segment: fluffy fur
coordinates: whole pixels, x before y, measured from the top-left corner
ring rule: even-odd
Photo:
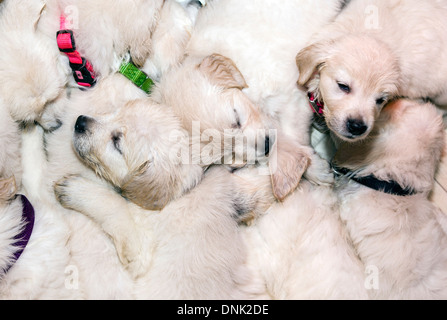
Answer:
[[[284,171],[273,172],[277,177],[274,189],[278,198],[283,199],[296,187],[309,164],[313,164],[315,170],[309,170],[307,174],[313,181],[326,182],[331,180],[327,165],[318,158],[310,147],[309,122],[311,114],[306,97],[295,87],[298,74],[294,59],[298,51],[304,47],[312,34],[334,19],[341,6],[341,1],[322,1],[318,3],[298,0],[275,3],[268,1],[232,0],[215,0],[202,10],[198,17],[187,51],[188,56],[181,67],[163,77],[160,88],[164,96],[171,100],[167,103],[175,109],[184,110],[184,118],[188,124],[199,119],[204,122],[212,121],[214,128],[232,129],[238,116],[244,125],[244,120],[249,118],[238,100],[226,102],[226,107],[216,108],[215,100],[211,95],[216,91],[239,89],[251,100],[252,107],[258,108],[262,125],[256,129],[271,129],[280,131],[270,142],[278,144],[273,156],[290,168],[298,169],[284,174]],[[237,86],[223,87],[213,82],[200,91],[195,90],[196,81],[201,83],[202,75],[196,80],[190,70],[206,65],[203,61],[216,54],[223,57],[237,68],[239,74],[243,75],[244,81],[238,81]],[[318,14],[312,15],[315,6],[319,8]],[[295,153],[291,155],[286,154],[291,149]],[[182,99],[185,95],[193,99]],[[296,161],[295,165],[288,162]],[[239,75],[236,80],[242,80]],[[227,123],[222,120],[229,119]]]
[[[12,48],[18,47],[14,68],[8,68],[5,72],[14,72],[1,96],[16,121],[32,122],[36,120],[49,119],[54,126],[44,134],[37,126],[24,133],[26,144],[23,148],[23,164],[16,166],[25,170],[23,191],[36,209],[36,225],[29,247],[1,283],[1,298],[56,299],[129,299],[134,297],[133,289],[134,283],[119,261],[113,244],[97,225],[82,215],[63,209],[54,198],[53,183],[68,173],[83,173],[88,176],[89,169],[77,159],[70,145],[73,124],[83,107],[91,112],[91,106],[98,101],[94,112],[111,111],[118,105],[135,98],[144,97],[144,93],[121,75],[112,75],[102,78],[95,89],[85,92],[71,90],[65,95],[66,70],[64,79],[53,77],[52,72],[58,70],[57,65],[62,66],[66,65],[65,57],[58,52],[52,28],[58,28],[59,17],[58,2],[45,2],[25,1],[7,1],[2,4],[2,27],[14,28],[16,21],[31,16],[25,21],[32,21],[25,31],[24,23],[19,26],[22,34],[6,43]],[[162,46],[163,42],[169,43],[171,34],[180,42],[172,46],[178,49],[185,45],[198,7],[184,1],[164,1],[161,18],[139,11],[146,19],[133,18],[128,20],[145,21],[154,25],[150,32],[160,33],[158,40],[151,43],[155,48],[170,50],[170,46]],[[4,239],[10,239],[20,227],[20,204],[16,201],[2,217],[2,268],[12,251],[3,251]],[[47,98],[41,105],[52,105],[57,112],[58,120],[47,116],[48,107],[43,113],[41,106],[33,102],[16,100],[26,95],[29,88],[36,97]],[[154,71],[168,68],[167,64],[177,62],[175,56],[179,51],[170,51],[169,61],[165,65],[159,60],[154,63]],[[20,162],[20,151],[5,159],[6,168],[13,167]],[[22,69],[30,60],[20,58],[19,53],[35,54],[33,63]],[[0,182],[9,190],[12,185],[9,174]],[[158,24],[171,27],[170,32],[164,32],[154,27]],[[47,66],[36,77],[27,77],[35,70],[40,72],[39,66]],[[105,9],[117,9],[108,3],[103,8],[97,7],[103,15]],[[39,50],[33,51],[40,44],[48,50],[41,56]],[[36,37],[34,48],[30,39],[25,45],[19,41]],[[19,132],[12,130],[9,134],[20,141]],[[52,96],[44,92],[55,92],[62,89],[64,93]],[[163,56],[154,49],[146,48],[151,54]],[[117,29],[110,28],[115,30],[112,35],[122,40]],[[41,43],[50,43],[55,54]],[[1,57],[12,59],[11,51]],[[5,145],[12,148],[12,141],[5,141]],[[88,9],[86,3],[75,8]],[[111,62],[105,58],[98,66]],[[21,178],[17,175],[17,187],[21,185]],[[107,37],[99,37],[100,41],[108,42]],[[90,179],[97,179],[93,171]],[[121,11],[120,21],[126,16]],[[3,65],[8,65],[13,60],[7,60]],[[13,85],[20,85],[20,89],[14,89]],[[46,90],[39,91],[30,88],[38,89],[42,87]],[[98,23],[98,28],[107,26]],[[147,1],[151,7],[155,2]],[[9,12],[8,19],[3,14]],[[1,118],[2,123],[9,118]],[[26,112],[32,116],[21,115]],[[18,13],[22,17],[16,20]],[[45,33],[49,38],[45,42]],[[8,150],[2,146],[2,152]],[[114,79],[108,82],[106,78]]]
[[[283,203],[274,202],[271,195],[267,190],[271,187],[266,179],[253,174],[250,170],[244,169],[236,173],[248,184],[253,186],[257,193],[251,192],[259,197],[256,203],[258,214],[251,225],[243,229],[244,240],[249,250],[248,266],[259,282],[263,284],[264,294],[276,300],[340,300],[344,299],[357,300],[369,299],[365,285],[365,268],[357,256],[349,237],[339,216],[339,207],[336,195],[331,187],[323,186],[316,186],[305,180],[301,182],[299,187]]]
[[[401,197],[378,192],[343,178],[339,178],[337,191],[341,206],[341,217],[346,226],[358,254],[365,266],[376,268],[376,287],[368,291],[371,298],[380,299],[445,299],[447,295],[447,240],[445,215],[429,201],[428,197],[433,187],[435,173],[443,150],[445,133],[441,115],[433,105],[420,103],[408,100],[401,100],[391,104],[384,109],[371,136],[362,143],[342,145],[336,158],[337,165],[353,170],[359,176],[367,176],[372,174],[385,181],[394,180],[403,187],[409,187],[417,193],[413,196]]]
[[[5,201],[5,193],[1,190],[0,214],[0,299],[76,299],[81,297],[81,292],[74,290],[69,290],[66,285],[66,268],[72,264],[69,250],[66,245],[70,236],[68,227],[59,212],[46,204],[47,199],[41,198],[33,192],[31,186],[40,187],[41,180],[35,178],[32,171],[41,170],[42,162],[30,161],[43,152],[43,148],[39,140],[34,139],[32,134],[23,133],[23,147],[17,126],[14,122],[12,126],[2,126],[0,130],[7,130],[5,134],[1,134],[2,155],[6,155],[2,166],[15,164],[13,172],[3,171],[3,173],[7,172],[9,190]],[[12,256],[18,249],[14,244],[14,239],[24,226],[22,219],[22,201],[15,197],[19,192],[26,195],[29,200],[34,204],[35,216],[35,221],[32,235],[28,244],[19,259],[13,263]],[[2,118],[2,122],[6,122],[11,117],[7,115]],[[2,271],[12,265],[6,274]]]
[[[194,1],[160,0],[141,0],[131,3],[119,1],[27,0],[7,0],[2,5],[2,15],[0,21],[0,40],[8,50],[5,50],[0,58],[0,94],[4,103],[9,109],[15,120],[32,123],[37,120],[46,130],[54,130],[61,124],[57,118],[62,111],[51,107],[64,97],[66,85],[77,87],[74,81],[67,57],[58,50],[55,33],[60,29],[60,17],[63,13],[67,18],[67,28],[73,30],[78,51],[93,65],[98,81],[110,74],[117,72],[124,58],[130,57],[141,68],[149,57],[151,58],[148,69],[153,79],[157,79],[161,73],[183,58],[184,48],[191,32],[199,7]]]
[[[57,197],[65,207],[82,212],[96,221],[113,240],[122,263],[138,283],[136,293],[137,297],[164,299],[234,299],[251,297],[245,292],[239,288],[250,280],[243,266],[245,256],[237,225],[237,213],[247,211],[246,204],[235,189],[237,185],[233,180],[233,176],[224,168],[212,168],[202,180],[203,171],[202,166],[176,161],[178,151],[189,147],[189,139],[181,136],[186,133],[181,130],[180,122],[166,106],[153,104],[148,98],[131,102],[121,108],[114,114],[89,120],[81,125],[82,118],[78,119],[74,135],[74,147],[83,161],[114,186],[101,185],[79,176],[68,177],[58,182],[55,187]],[[142,194],[152,199],[154,204],[164,204],[161,211],[148,211],[119,196],[113,188],[121,189],[126,197],[138,203]],[[165,204],[165,192],[174,192]],[[120,140],[115,139],[116,130],[120,130]],[[161,195],[163,202],[157,200]],[[104,201],[98,202],[98,197]]]
[[[311,44],[298,54],[297,61],[300,73],[299,85],[316,94],[325,104],[325,114],[328,126],[339,139],[350,141],[362,140],[370,133],[381,110],[387,101],[396,96],[415,98],[429,98],[440,106],[447,105],[446,76],[447,72],[446,55],[447,38],[443,30],[447,25],[447,2],[434,0],[421,2],[400,0],[385,1],[375,0],[351,1],[343,11],[331,25],[324,29],[311,40]]]
[[[60,98],[67,81],[68,70],[60,62],[60,55],[57,47],[54,42],[37,30],[45,5],[43,1],[23,0],[16,1],[12,0],[2,3],[2,11],[0,19],[0,38],[3,48],[0,60],[0,104],[7,108],[15,121],[28,122],[41,121],[46,105]]]

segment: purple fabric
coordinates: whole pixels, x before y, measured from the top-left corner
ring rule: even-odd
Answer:
[[[24,251],[30,239],[33,230],[35,218],[35,212],[33,207],[29,201],[24,195],[20,195],[22,203],[23,209],[22,214],[22,218],[26,223],[24,229],[13,239],[18,240],[13,244],[18,249],[14,255],[14,259],[10,266],[6,267],[5,274],[12,268],[15,263],[20,257]]]

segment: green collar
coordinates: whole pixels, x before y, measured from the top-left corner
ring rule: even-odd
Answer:
[[[121,64],[119,72],[131,81],[138,87],[148,94],[150,94],[153,86],[154,86],[154,81],[145,73],[136,67],[133,63],[129,61],[129,62],[126,61]]]

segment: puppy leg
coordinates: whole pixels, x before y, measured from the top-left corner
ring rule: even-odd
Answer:
[[[169,68],[178,64],[183,59],[188,42],[190,38],[198,11],[197,7],[188,1],[169,0],[164,2],[159,24],[152,37],[152,56],[146,61],[143,70],[155,79],[159,79],[160,75],[164,74]]]
[[[134,216],[142,210],[127,201],[107,185],[98,183],[76,175],[71,175],[57,182],[54,188],[57,199],[65,208],[77,211],[82,213],[96,221],[113,240],[119,257],[121,261],[134,278],[138,278],[146,273],[150,266],[152,253],[152,247],[150,231],[135,222]],[[145,211],[143,214],[147,217],[149,212]]]

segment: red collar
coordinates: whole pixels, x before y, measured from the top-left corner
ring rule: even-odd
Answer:
[[[60,28],[61,30],[57,32],[57,43],[60,51],[64,53],[68,56],[70,64],[75,80],[79,86],[84,87],[90,87],[94,86],[96,76],[93,67],[89,61],[82,57],[80,53],[76,49],[75,41],[73,31],[66,29],[66,19],[64,15],[61,15],[60,20]]]
[[[316,99],[314,93],[309,92],[308,95],[310,106],[314,113],[321,117],[323,117],[324,111],[324,103]]]

